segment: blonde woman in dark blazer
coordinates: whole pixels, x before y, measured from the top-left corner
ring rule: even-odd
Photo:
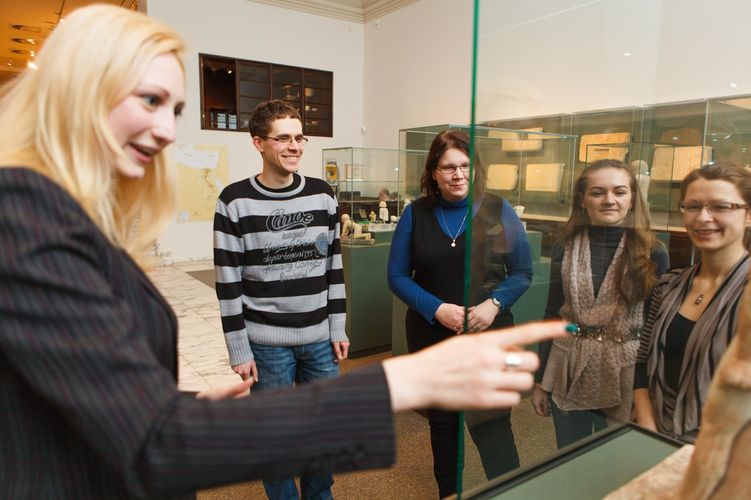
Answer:
[[[37,59],[38,71],[28,70],[6,87],[0,100],[0,420],[0,498],[190,498],[196,489],[255,478],[327,470],[337,471],[386,466],[394,461],[393,411],[429,406],[448,408],[509,406],[519,401],[518,391],[528,389],[538,360],[531,354],[517,352],[515,346],[564,332],[563,322],[532,326],[507,332],[456,339],[413,356],[391,359],[345,377],[285,392],[233,399],[247,392],[250,381],[202,394],[203,400],[177,391],[176,315],[140,268],[143,252],[172,217],[174,193],[171,170],[165,167],[163,149],[175,139],[175,121],[184,104],[184,71],[178,56],[184,44],[170,28],[141,14],[101,4],[76,11],[54,30]]]

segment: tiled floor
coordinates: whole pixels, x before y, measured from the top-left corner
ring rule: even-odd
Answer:
[[[213,288],[190,276],[187,272],[212,268],[213,264],[208,261],[202,261],[156,268],[150,271],[149,275],[172,306],[178,318],[179,324],[178,352],[179,360],[179,389],[189,391],[198,391],[238,381],[238,377],[229,367],[227,352],[221,327],[220,316],[217,299]]]

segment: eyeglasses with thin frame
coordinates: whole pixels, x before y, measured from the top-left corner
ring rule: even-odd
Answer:
[[[309,138],[301,135],[297,136],[282,135],[277,137],[265,136],[258,136],[264,139],[272,140],[285,145],[291,145],[293,141],[300,145],[304,145],[308,143]]]
[[[451,175],[455,174],[459,168],[463,174],[467,175],[470,171],[470,164],[464,164],[462,165],[447,165],[437,166],[436,169],[437,170],[444,174]]]
[[[702,209],[707,208],[708,212],[715,215],[726,214],[739,209],[748,209],[750,205],[746,204],[727,202],[714,202],[705,204],[690,202],[688,203],[681,203],[679,206],[680,211],[685,214],[696,214],[701,213]]]

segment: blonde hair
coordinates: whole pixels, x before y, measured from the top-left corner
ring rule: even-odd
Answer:
[[[112,243],[123,248],[139,260],[174,214],[175,186],[173,170],[166,164],[164,151],[157,154],[141,179],[126,179],[115,174],[115,162],[131,162],[113,135],[108,122],[110,111],[135,89],[153,58],[166,53],[181,54],[185,46],[179,35],[169,27],[143,14],[118,7],[99,4],[76,10],[54,29],[36,60],[37,70],[27,69],[4,89],[0,97],[0,166],[21,166],[28,167],[48,177],[70,193]]]

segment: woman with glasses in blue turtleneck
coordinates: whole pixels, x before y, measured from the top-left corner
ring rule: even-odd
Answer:
[[[404,209],[394,234],[389,256],[388,275],[390,290],[409,306],[406,316],[406,334],[409,352],[415,352],[465,330],[465,304],[467,308],[466,332],[476,332],[514,324],[510,308],[529,287],[532,275],[531,255],[526,234],[519,219],[508,201],[485,192],[486,170],[475,156],[474,164],[473,203],[469,205],[470,177],[469,137],[460,131],[443,131],[432,141],[421,180],[421,197]],[[478,447],[486,474],[490,478],[518,467],[519,461],[511,430],[510,413],[477,419],[478,425],[468,424],[471,435]],[[458,429],[458,413],[428,409],[435,474],[441,498],[456,492]],[[466,238],[471,238],[470,304],[464,303],[464,286]],[[473,220],[471,237],[466,232],[470,216]]]
[[[620,160],[605,159],[587,166],[575,184],[571,215],[563,228],[563,241],[553,249],[546,318],[564,318],[580,326],[577,335],[561,341],[547,342],[540,345],[541,362],[533,395],[533,406],[539,416],[553,415],[557,444],[561,448],[607,427],[609,421],[629,421],[632,409],[632,383],[640,333],[645,320],[645,302],[658,278],[668,267],[667,251],[650,230],[647,208],[633,171]]]

